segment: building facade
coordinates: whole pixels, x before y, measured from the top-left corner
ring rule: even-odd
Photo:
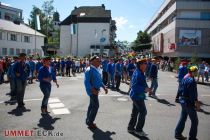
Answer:
[[[85,6],[77,8],[77,6],[71,13],[71,15],[61,22],[60,27],[60,55],[64,55],[65,56],[69,55],[83,57],[89,55],[97,54],[98,55],[109,55],[110,41],[110,33],[112,20],[111,16],[111,12],[110,10],[106,10],[104,5],[100,6]]]
[[[19,9],[5,5],[3,5],[0,1],[0,19],[3,19],[11,21],[18,21],[23,23],[22,11],[23,10]]]
[[[153,45],[152,50],[154,54],[159,55],[171,57],[189,57],[196,56],[202,58],[210,58],[210,0],[165,0],[163,4],[147,26],[145,31],[149,33],[151,37]]]
[[[43,56],[43,52],[41,46],[44,46],[44,37],[46,36],[38,32],[26,25],[21,23],[19,24],[15,24],[14,22],[6,20],[0,19],[0,56],[12,56],[17,55],[20,53],[25,53],[29,55],[36,54],[36,53],[40,55],[38,56]]]

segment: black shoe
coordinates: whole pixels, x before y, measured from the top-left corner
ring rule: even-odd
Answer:
[[[135,129],[127,129],[128,133],[135,133]]]
[[[188,138],[186,137],[185,137],[182,135],[178,136],[175,136],[176,139],[181,140],[186,140]]]
[[[175,101],[177,103],[181,103],[178,101],[180,100],[176,98]]]

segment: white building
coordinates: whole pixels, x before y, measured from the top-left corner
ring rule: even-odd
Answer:
[[[153,48],[153,52],[158,55],[166,56],[171,57],[191,57],[195,55],[199,57],[206,58],[210,58],[210,0],[165,0],[160,8],[154,16],[146,28],[146,30],[152,37]]]
[[[95,54],[100,55],[104,54],[105,55],[109,55],[109,49],[107,49],[110,45],[110,24],[112,20],[111,16],[111,12],[110,10],[106,10],[104,5],[102,3],[102,6],[90,6],[78,7],[80,8],[75,7],[75,8],[67,18],[61,22],[60,43],[60,55],[68,56],[66,55],[78,56],[82,57],[87,55],[91,55]]]
[[[22,52],[28,54],[35,54],[35,52],[39,54],[41,56],[43,56],[43,52],[41,46],[44,46],[44,37],[46,36],[36,31],[36,38],[35,35],[35,30],[24,24],[20,23],[21,24],[16,24],[11,21],[0,19],[0,56],[4,56],[8,55],[10,56],[17,55]]]

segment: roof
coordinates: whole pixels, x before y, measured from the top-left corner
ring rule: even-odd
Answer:
[[[82,13],[86,14],[81,17],[111,17],[111,11],[109,10],[105,10],[103,7],[99,6],[81,6],[83,7],[76,8],[70,13],[73,15],[81,16],[79,15]]]
[[[111,17],[111,10],[105,10],[105,8],[102,4],[102,6],[84,6],[77,8],[76,6],[75,8],[68,17],[61,22],[60,25],[69,25],[73,22],[74,23],[80,22],[87,23],[110,23]]]
[[[18,24],[16,24],[11,21],[0,19],[0,30],[4,30],[14,32],[23,33],[33,35],[35,34],[35,30],[31,28],[27,25],[22,23]],[[45,35],[37,31],[36,34],[38,36],[46,37],[45,36]]]

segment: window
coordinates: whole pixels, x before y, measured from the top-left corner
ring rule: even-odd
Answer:
[[[6,13],[5,12],[5,16],[4,19],[8,20],[12,20],[11,15],[12,14]]]
[[[2,36],[3,34],[0,30],[0,40],[2,40]]]
[[[22,53],[26,53],[26,50],[24,49],[22,49]]]
[[[10,48],[9,51],[9,55],[14,55],[14,48]]]
[[[201,20],[210,20],[210,12],[201,12]]]
[[[17,35],[15,34],[11,34],[10,36],[10,40],[13,41],[17,41]]]
[[[7,48],[2,48],[2,53],[3,55],[7,55]]]
[[[27,55],[30,55],[31,54],[31,50],[29,48],[27,51]]]
[[[16,49],[16,55],[19,55],[20,53],[20,49]]]
[[[29,43],[30,41],[30,37],[28,36],[24,36],[24,42],[25,42]]]

